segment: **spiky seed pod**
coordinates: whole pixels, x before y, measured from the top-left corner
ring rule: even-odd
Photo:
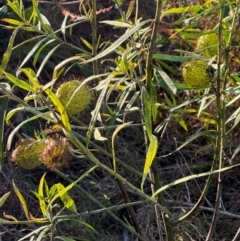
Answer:
[[[46,146],[45,140],[37,140],[30,138],[26,138],[28,139],[22,139],[17,142],[17,145],[15,149],[12,153],[12,160],[16,163],[21,167],[27,169],[33,169],[41,165],[42,164],[39,158],[39,156],[42,151]]]
[[[81,81],[77,80],[72,80],[62,84],[57,90],[56,95],[59,99],[63,105],[65,107],[68,114],[73,115],[80,113],[82,111],[90,104],[92,97],[91,93],[86,86],[87,85],[83,85],[80,89],[76,89],[81,85]],[[73,95],[76,90],[78,90],[77,91],[73,97]]]
[[[62,169],[62,168],[67,166],[72,157],[69,153],[69,149],[70,145],[67,139],[62,137],[57,137],[56,139],[48,138],[46,141],[47,145],[41,153],[40,156],[42,163],[51,169]]]
[[[218,35],[214,34],[209,34],[207,35],[203,35],[198,39],[197,44],[196,50],[201,52],[202,55],[209,58],[214,56],[217,55],[218,51]]]
[[[194,88],[206,88],[210,86],[210,83],[211,79],[207,70],[208,67],[207,62],[206,62],[202,60],[193,60],[191,61],[186,63],[182,65],[182,75],[185,82],[190,86]]]

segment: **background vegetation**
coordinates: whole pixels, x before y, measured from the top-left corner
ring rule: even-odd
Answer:
[[[168,0],[126,1],[38,1],[8,0],[2,2],[0,10],[1,25],[0,32],[1,55],[0,76],[0,163],[1,167],[0,192],[0,236],[2,240],[62,240],[66,241],[81,240],[139,240],[143,241],[172,240],[239,240],[240,235],[239,170],[239,86],[239,38],[239,1],[225,0],[213,1],[209,0],[181,1]],[[62,100],[59,88],[65,83],[78,79],[79,86],[65,94],[71,98]],[[89,95],[91,93],[90,103],[85,101]],[[84,108],[77,109],[84,102]]]

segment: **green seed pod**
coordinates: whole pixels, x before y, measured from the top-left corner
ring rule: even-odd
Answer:
[[[41,152],[40,157],[41,160],[44,165],[51,169],[61,169],[66,166],[67,166],[72,157],[69,153],[69,143],[66,138],[60,137],[59,136],[55,138],[57,139],[48,138],[46,141],[47,144],[43,151]]]
[[[210,86],[211,77],[210,77],[208,72],[207,69],[208,67],[207,62],[206,62],[202,60],[193,60],[182,65],[182,75],[185,82],[190,86],[194,88],[206,88]]]
[[[42,151],[45,147],[46,145],[45,140],[37,140],[30,138],[26,138],[28,139],[22,139],[17,142],[17,146],[13,152],[12,153],[12,160],[16,163],[21,167],[27,169],[33,169],[41,165],[42,164],[39,158],[39,156]]]
[[[56,95],[59,99],[63,105],[65,107],[68,114],[73,115],[77,114],[84,110],[90,103],[92,98],[91,92],[89,91],[85,85],[81,87],[81,88],[77,90],[77,88],[81,85],[81,81],[77,80],[72,80],[62,84],[57,90]]]
[[[197,44],[196,50],[200,52],[203,56],[208,57],[210,57],[209,58],[214,56],[217,55],[218,51],[218,35],[214,34],[209,34],[207,35],[203,35],[198,39]]]

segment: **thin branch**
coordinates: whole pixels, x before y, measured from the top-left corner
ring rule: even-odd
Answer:
[[[223,27],[222,25],[223,21],[224,9],[225,1],[223,0],[220,3],[220,12],[218,34],[219,39],[218,40],[218,45],[217,68],[217,84],[216,93],[217,115],[217,126],[216,147],[214,159],[218,162],[218,169],[222,169],[224,165],[223,154],[225,142],[225,107],[224,101],[225,101],[223,93],[222,76],[221,65],[222,67],[222,61],[223,39]],[[212,240],[213,233],[214,233],[218,217],[221,199],[222,191],[222,174],[220,171],[218,174],[218,178],[217,191],[215,203],[215,208],[210,228],[207,236],[206,241]]]

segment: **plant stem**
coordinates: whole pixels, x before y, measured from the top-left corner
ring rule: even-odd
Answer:
[[[162,0],[157,0],[156,11],[155,15],[155,19],[153,21],[153,26],[150,43],[148,57],[147,55],[146,70],[146,86],[148,90],[150,86],[151,86],[153,74],[152,66],[153,52],[154,48],[155,50],[155,45],[157,33],[159,22],[160,17],[162,12]]]
[[[97,54],[97,22],[97,0],[92,0],[92,57],[95,57]],[[94,60],[93,63],[93,73],[94,75],[98,75],[98,60]]]
[[[171,216],[171,214],[168,209],[155,202],[153,199],[139,189],[129,182],[124,178],[113,170],[100,162],[81,142],[71,133],[66,129],[64,127],[63,131],[67,138],[71,141],[73,145],[81,151],[91,162],[100,167],[104,170],[109,174],[120,180],[123,183],[129,188],[148,201],[158,206],[159,209],[164,213],[170,216]]]
[[[93,197],[93,196],[83,189],[78,185],[75,186],[75,187],[78,192],[83,196],[85,196],[94,203],[105,210],[106,212],[120,224],[125,228],[128,230],[140,240],[142,241],[146,241],[146,239],[145,239],[139,234],[129,225],[128,225],[114,214],[110,209],[106,208],[103,204]],[[70,183],[71,183],[75,182],[63,173],[57,170],[55,170],[55,172]],[[56,219],[58,218],[57,216]]]
[[[223,155],[225,143],[225,103],[224,86],[222,83],[222,73],[221,69],[222,63],[222,58],[223,42],[222,44],[223,34],[222,27],[224,10],[225,0],[220,1],[220,11],[218,35],[219,36],[218,43],[217,70],[217,84],[216,93],[217,115],[217,126],[216,147],[214,161],[218,163],[218,169],[222,169],[224,164],[223,161]],[[221,199],[222,191],[222,173],[219,171],[218,176],[217,192],[216,195],[214,212],[210,228],[207,236],[206,241],[212,240],[213,233],[214,233],[218,216]]]
[[[118,158],[116,158],[117,163],[118,163],[123,166],[123,167],[127,169],[127,171],[132,172],[132,174],[136,175],[140,178],[142,177],[142,173],[141,173],[137,170],[124,162]],[[100,152],[106,156],[110,158],[113,158],[113,155],[107,151],[103,148],[102,148],[95,143],[90,141],[89,145],[94,148],[95,148]],[[86,142],[86,138],[82,136],[79,133],[75,132],[74,131],[74,135],[76,135],[81,141]],[[146,181],[148,181],[149,183],[153,183],[147,176]]]
[[[137,233],[141,234],[141,230],[140,230],[136,215],[134,210],[133,206],[127,206],[126,208],[131,221]],[[124,185],[118,178],[117,180],[116,180],[121,194],[123,199],[124,200],[125,204],[131,203],[131,201]],[[109,153],[112,152],[111,149],[109,141],[108,140],[105,144],[106,149]],[[110,165],[113,170],[113,162],[112,158],[108,157]]]
[[[176,240],[174,238],[173,225],[170,221],[169,217],[163,212],[161,212],[163,223],[164,221],[164,225],[166,234],[166,240],[168,241],[172,241]],[[156,160],[154,160],[151,167],[150,174],[151,179],[154,181],[154,184],[151,184],[152,188],[152,192],[155,193],[156,190],[160,189],[161,185],[160,184],[159,172],[158,174]],[[155,205],[155,214],[156,216],[159,233],[161,236],[159,237],[162,237],[161,232],[161,227],[159,214],[159,210]],[[161,192],[161,193],[157,195],[157,200],[156,200],[160,205],[164,207],[166,206],[165,201],[163,194],[163,192]]]

